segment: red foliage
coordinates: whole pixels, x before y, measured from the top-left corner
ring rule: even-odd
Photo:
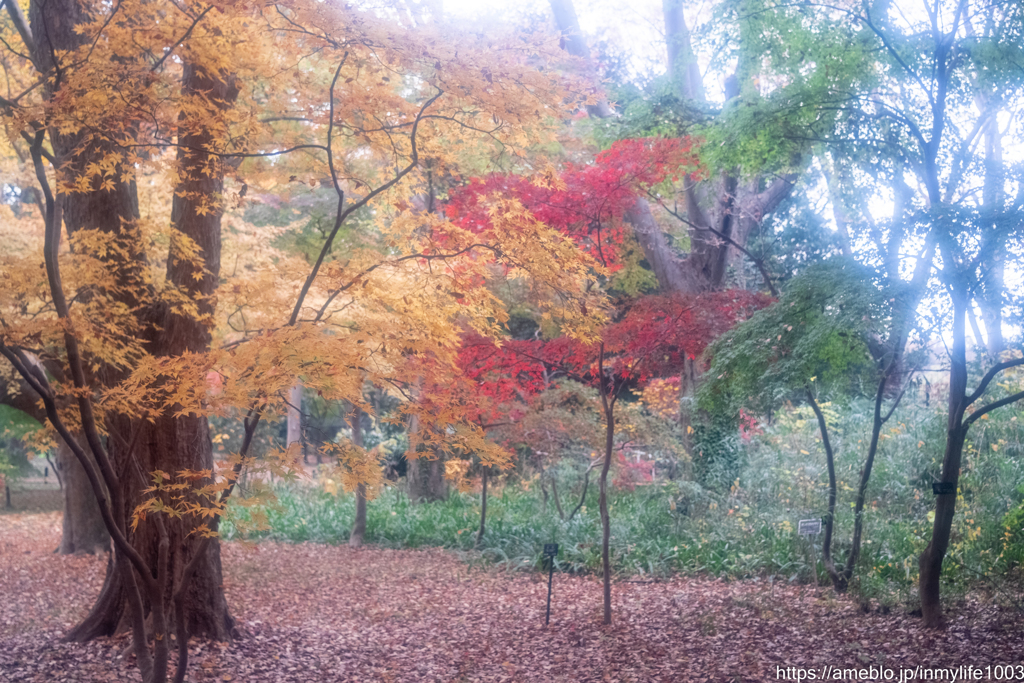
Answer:
[[[605,350],[605,367],[614,381],[644,383],[653,378],[676,375],[686,358],[695,358],[717,337],[737,322],[768,303],[768,297],[743,290],[732,290],[690,298],[677,295],[644,297],[636,301],[620,322],[607,326],[602,334]],[[500,406],[516,402],[524,403],[546,388],[546,383],[561,377],[569,377],[588,384],[596,384],[599,345],[586,345],[565,337],[548,340],[507,340],[501,343],[478,335],[465,335],[459,357],[463,377],[471,383],[476,397],[471,411],[498,411]],[[488,413],[485,421],[493,421],[496,415]]]
[[[465,229],[479,233],[488,227],[487,199],[492,196],[515,197],[539,220],[571,238],[603,264],[614,270],[618,268],[619,249],[624,237],[623,215],[639,194],[669,178],[676,179],[686,173],[697,175],[700,164],[689,139],[644,138],[618,141],[609,149],[597,155],[593,164],[568,166],[553,183],[540,184],[525,176],[496,174],[470,180],[469,184],[453,191],[446,207],[447,218]]]
[[[760,425],[757,418],[741,408],[739,412],[739,430],[741,438],[745,441],[750,441],[754,436],[762,434],[764,430]]]
[[[653,295],[640,298],[629,310],[622,320],[607,327],[604,336],[606,354],[612,357],[611,366],[622,379],[637,379],[641,384],[654,377],[667,377],[677,374],[687,358],[693,359],[700,355],[712,341],[738,322],[769,303],[768,296],[743,290],[730,290],[723,292],[706,293],[693,298],[680,295]]]
[[[612,483],[615,488],[633,491],[637,485],[651,483],[653,473],[653,463],[645,460],[631,460],[620,452],[617,457]]]

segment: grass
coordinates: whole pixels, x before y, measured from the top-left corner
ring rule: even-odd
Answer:
[[[584,508],[572,520],[562,521],[551,505],[545,509],[536,491],[507,485],[500,494],[489,498],[487,526],[482,545],[475,549],[480,510],[479,497],[455,492],[445,501],[412,505],[400,490],[390,489],[369,504],[366,542],[392,548],[443,547],[467,551],[477,549],[483,558],[510,568],[540,568],[542,544],[553,542],[561,544],[556,569],[577,573],[594,572],[600,567],[600,529],[596,492],[589,494]],[[611,550],[615,567],[620,574],[662,576],[680,573],[699,573],[723,576],[782,575],[794,579],[809,569],[799,539],[782,526],[766,526],[756,529],[742,513],[724,527],[709,518],[689,519],[671,509],[671,485],[653,485],[611,494]],[[268,529],[247,531],[246,537],[299,542],[309,541],[333,544],[346,543],[354,511],[354,497],[291,484],[274,487],[278,503],[266,509]],[[251,512],[243,507],[233,507],[221,528],[228,539],[241,537],[240,527],[252,522]]]
[[[771,427],[743,444],[737,471],[725,478],[724,490],[711,491],[694,482],[661,480],[629,490],[614,490],[610,496],[612,564],[618,576],[706,575],[733,578],[760,576],[802,582],[828,583],[817,547],[813,564],[808,540],[796,534],[798,520],[819,517],[825,512],[826,488],[824,460],[813,418],[798,408],[779,414]],[[584,507],[573,520],[561,520],[553,504],[545,505],[536,478],[513,478],[489,497],[487,527],[482,543],[475,547],[480,511],[479,496],[455,492],[445,501],[413,505],[399,488],[389,488],[369,504],[366,543],[393,548],[439,547],[474,552],[471,556],[512,569],[540,569],[544,543],[559,542],[558,571],[592,574],[600,569],[600,532],[596,486],[592,486]],[[930,537],[931,483],[940,463],[943,417],[939,408],[910,404],[893,419],[878,455],[868,493],[864,541],[853,587],[862,597],[889,606],[915,606],[918,557]],[[967,449],[952,539],[944,570],[944,595],[955,597],[978,587],[1020,602],[1020,571],[1004,558],[1012,530],[1005,529],[1007,514],[1021,504],[1016,488],[1024,478],[1019,425],[1011,412],[974,433]],[[266,529],[250,530],[254,509],[233,504],[221,529],[226,537],[338,544],[347,542],[354,511],[354,496],[307,485],[275,485],[277,504],[266,508]],[[852,502],[866,439],[865,406],[853,405],[831,416],[840,486],[833,555],[840,563],[847,556],[853,525]],[[565,511],[574,506],[580,482],[568,460],[557,470]]]

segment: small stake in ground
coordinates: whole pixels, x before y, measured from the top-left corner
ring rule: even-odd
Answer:
[[[549,543],[544,545],[543,556],[548,559],[549,567],[549,580],[547,602],[546,617],[545,624],[549,625],[552,585],[554,561],[558,553],[558,543]]]
[[[814,541],[809,537],[821,533],[822,522],[820,518],[818,519],[799,520],[798,525],[798,531],[799,535],[808,537],[808,541],[810,546],[812,562],[812,573],[816,586],[819,586],[817,575],[817,562]]]

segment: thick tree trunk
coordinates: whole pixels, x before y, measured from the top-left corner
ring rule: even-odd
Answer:
[[[123,452],[115,452],[122,480],[122,494],[128,514],[144,499],[141,491],[152,482],[141,480],[157,468],[170,473],[186,470],[212,469],[212,444],[206,419],[195,417],[171,418],[162,416],[153,424],[143,422],[133,459],[125,458]],[[219,544],[214,542],[206,544],[206,558],[199,566],[184,593],[189,636],[228,641],[234,636],[234,622],[229,614],[224,594]],[[129,627],[127,597],[121,572],[110,570],[107,575],[99,597],[86,619],[68,633],[67,639],[82,642],[96,637],[112,635]],[[170,537],[170,566],[176,576],[193,557],[197,544],[195,536],[189,536],[181,524],[167,524]],[[153,566],[157,565],[159,533],[151,518],[140,523],[131,537],[132,544]],[[129,467],[124,465],[128,460],[134,460]]]
[[[198,317],[185,316],[166,310],[147,310],[153,330],[149,351],[158,356],[175,356],[187,352],[202,352],[209,349],[211,318],[216,303],[211,299],[219,280],[221,211],[208,211],[204,205],[223,192],[224,167],[208,163],[207,154],[198,151],[213,144],[212,135],[183,128],[178,156],[182,174],[172,202],[171,222],[174,228],[200,248],[201,261],[177,257],[173,240],[167,268],[168,281],[197,302]],[[107,428],[113,436],[108,445],[118,472],[124,508],[113,513],[127,520],[143,498],[142,490],[151,484],[150,473],[158,469],[173,475],[183,470],[212,470],[212,445],[206,418],[192,415],[173,417],[169,411],[152,422],[138,423],[116,415],[108,418]],[[68,196],[65,217],[70,231],[93,227],[118,230],[118,237],[130,246],[128,263],[118,264],[120,281],[128,292],[144,292],[142,270],[146,259],[133,223],[138,216],[134,187],[118,182],[113,191],[98,191]],[[235,630],[224,597],[219,545],[213,541],[205,545],[205,558],[193,575],[180,603],[187,611],[188,635],[228,640]],[[67,635],[68,639],[80,641],[111,634],[128,626],[127,595],[121,572],[110,570],[99,598],[87,618]],[[183,95],[212,98],[211,110],[229,107],[238,91],[224,80],[214,79],[190,63],[183,68]],[[194,554],[199,538],[182,522],[168,524],[171,570],[176,576]],[[155,567],[160,536],[152,519],[141,522],[129,540]],[[70,160],[61,167],[70,173],[98,152],[93,143],[83,155],[71,145],[74,139],[58,143],[58,158]],[[66,10],[82,13],[76,3],[65,0],[46,4],[33,12],[44,22],[66,28],[65,20],[49,16],[66,4]],[[101,380],[110,384],[117,379],[108,372]]]
[[[356,490],[356,507],[354,520],[348,544],[351,548],[357,548],[361,546],[365,536],[367,512],[366,485],[360,482]],[[358,406],[354,406],[351,417],[352,443],[359,448],[363,448],[363,440],[361,420],[362,412]]]
[[[411,501],[416,503],[446,500],[448,496],[448,488],[444,473],[444,463],[439,459],[422,456],[407,461],[407,478],[408,494]]]
[[[84,469],[70,449],[63,441],[59,440],[56,457],[56,463],[62,479],[63,504],[62,538],[58,551],[61,554],[92,554],[110,550],[110,537],[102,519],[97,501]]]

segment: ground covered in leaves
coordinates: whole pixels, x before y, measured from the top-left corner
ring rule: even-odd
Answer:
[[[268,543],[252,546],[230,543],[223,549],[228,596],[242,634],[234,643],[192,643],[191,680],[272,683],[331,681],[746,681],[796,680],[796,668],[815,668],[818,679],[832,668],[890,667],[899,681],[901,668],[971,665],[1024,664],[1024,626],[1019,612],[977,600],[961,606],[944,632],[922,632],[917,618],[903,614],[864,614],[854,601],[834,598],[829,590],[759,581],[730,582],[684,579],[656,583],[620,582],[614,586],[615,625],[600,626],[601,586],[594,578],[555,575],[551,625],[544,627],[546,576],[471,568],[458,555],[441,551],[403,551]],[[106,558],[53,555],[61,534],[59,513],[0,516],[0,682],[76,682],[139,680],[132,660],[119,657],[127,645],[124,637],[83,644],[61,643],[61,633],[84,614],[101,586]]]

